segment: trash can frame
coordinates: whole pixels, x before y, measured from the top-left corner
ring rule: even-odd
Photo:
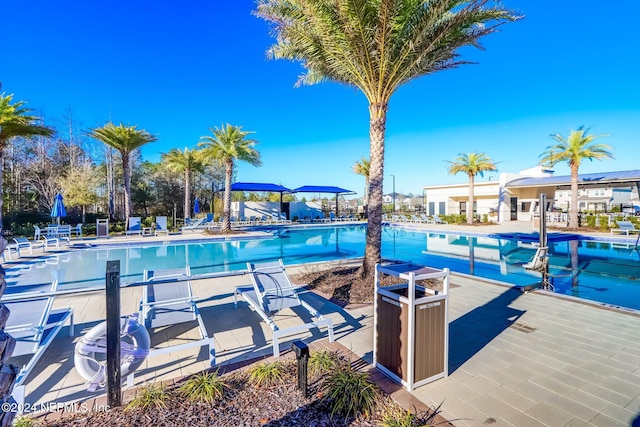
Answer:
[[[109,220],[108,218],[106,219],[96,219],[96,238],[105,237],[109,238]]]
[[[437,269],[408,263],[385,266],[376,265],[375,278],[373,359],[375,366],[392,379],[400,383],[410,391],[414,388],[448,375],[449,322],[448,315],[449,269]],[[435,321],[431,322],[422,318],[420,327],[424,328],[426,323],[432,323],[430,332],[440,334],[441,348],[435,348],[436,353],[443,355],[435,357],[442,366],[435,368],[436,372],[430,372],[427,377],[421,378],[430,369],[416,369],[416,362],[421,355],[416,353],[416,342],[420,341],[420,352],[425,350],[424,342],[433,337],[423,335],[425,331],[416,329],[416,320],[419,310],[430,309],[436,311]],[[396,368],[388,366],[391,360],[379,360],[379,355],[383,355],[382,359],[388,359],[387,349],[378,349],[379,341],[387,338],[378,336],[383,333],[398,333],[397,342],[391,342],[398,347],[390,350],[392,354],[397,351],[402,364]],[[431,278],[443,278],[443,291],[437,291],[416,285],[416,281]],[[405,279],[407,283],[381,287],[380,283],[381,275],[387,275]],[[397,313],[398,319],[380,319],[380,314],[393,311],[390,317],[395,318]],[[426,296],[416,298],[416,289]],[[395,291],[408,290],[404,297]],[[387,307],[378,307],[382,301]],[[420,311],[420,315],[427,313]]]

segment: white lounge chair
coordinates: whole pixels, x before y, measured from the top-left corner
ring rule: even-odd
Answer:
[[[142,233],[142,228],[141,217],[129,217],[128,226],[128,230],[127,228],[126,235],[128,236],[132,234],[136,234],[141,235]]]
[[[625,235],[629,235],[629,233],[635,233],[640,232],[640,229],[636,229],[633,223],[629,221],[616,221],[618,228],[613,228],[609,231],[612,236],[615,232],[620,233],[624,233]]]
[[[156,219],[156,224],[155,233],[153,233],[157,236],[159,234],[163,233],[168,235],[167,221],[167,217],[165,216],[157,216]]]
[[[66,241],[68,245],[69,243],[69,238],[67,237],[49,237],[45,235],[42,235],[43,246],[43,250],[44,252],[48,251],[50,247],[54,247],[57,249],[61,248],[60,247],[60,243]]]
[[[280,212],[279,218],[278,222],[284,224],[291,224],[292,221],[288,219],[287,218],[285,212]]]
[[[74,227],[72,227],[70,231],[71,233],[71,235],[75,235],[77,239],[78,238],[82,238],[83,236],[82,229],[83,223],[79,223]]]
[[[434,224],[435,222],[434,220],[430,218],[426,215],[425,214],[421,214],[420,217],[423,221],[423,223],[430,224]]]
[[[201,229],[206,227],[206,225],[204,225],[206,217],[203,217],[196,220],[190,220],[184,224],[187,224],[181,228],[181,231],[194,230]]]
[[[26,299],[17,301],[10,301],[3,303],[11,312],[4,330],[16,340],[16,344],[9,362],[13,364],[18,364],[22,366],[17,376],[12,395],[18,404],[22,407],[25,391],[24,384],[32,370],[65,324],[69,323],[69,337],[74,335],[73,308],[51,310],[54,298],[50,296],[44,296],[38,297],[36,292],[23,293]],[[55,292],[58,284],[55,280],[47,291]],[[26,363],[19,363],[24,361],[24,357],[31,355]]]
[[[16,245],[15,247],[18,257],[22,256],[21,255],[21,249],[28,249],[29,253],[29,254],[33,254],[33,248],[32,244],[27,238],[23,237],[17,237],[13,239]]]
[[[411,214],[409,222],[418,223],[423,223],[423,222],[422,218],[414,214]]]
[[[58,225],[57,230],[56,237],[69,240],[71,235],[71,226],[69,225]]]
[[[211,364],[215,362],[215,352],[213,338],[209,338],[206,328],[196,304],[197,297],[193,295],[190,279],[190,269],[187,265],[185,268],[159,270],[153,271],[144,269],[143,281],[151,283],[143,287],[143,295],[140,305],[140,320],[149,329],[153,329],[188,322],[197,322],[201,340],[189,342],[175,346],[166,347],[177,351],[178,346],[182,349],[193,347],[207,347]],[[152,350],[150,357],[157,353],[162,349]],[[156,281],[168,281],[172,283],[152,283]]]
[[[301,300],[296,291],[296,287],[292,284],[285,270],[281,259],[277,262],[269,262],[258,264],[247,263],[252,286],[237,286],[234,293],[234,305],[237,309],[237,297],[241,296],[250,306],[269,326],[273,331],[273,350],[275,358],[279,356],[279,337],[315,328],[327,327],[330,341],[333,341],[333,327],[331,319],[326,319],[305,301]],[[313,322],[281,329],[275,324],[274,317],[280,310],[302,306],[312,317],[318,319]]]
[[[448,224],[448,222],[441,219],[438,215],[439,214],[433,214],[433,217],[434,223],[439,224]]]
[[[34,225],[34,242],[40,240],[42,236],[42,231],[39,226]]]

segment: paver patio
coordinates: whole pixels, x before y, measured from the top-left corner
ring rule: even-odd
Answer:
[[[449,300],[450,330],[450,377],[416,388],[412,394],[432,407],[442,403],[443,416],[459,426],[629,426],[640,417],[640,315],[636,312],[615,311],[540,291],[524,294],[509,287],[455,274]],[[210,336],[215,337],[217,364],[228,364],[271,354],[271,330],[242,302],[236,311],[233,307],[233,288],[250,282],[246,276],[193,281],[194,292],[200,299],[199,306]],[[97,292],[80,296],[56,297],[54,307],[72,306],[75,310],[76,334],[72,339],[62,331],[36,368],[27,384],[27,401],[32,403],[67,402],[96,396],[86,391],[83,379],[73,370],[73,347],[80,337],[105,316],[104,293]],[[307,291],[303,296],[333,321],[337,339],[345,347],[370,362],[372,355],[373,327],[373,305],[348,306],[344,309]],[[182,376],[208,367],[207,355],[192,349],[147,360],[136,377],[136,383]],[[153,342],[178,342],[196,337],[197,329],[180,326],[168,328]],[[122,291],[122,313],[136,312],[141,290],[134,288]],[[308,341],[324,340],[328,334],[323,330],[284,338],[281,348],[286,348],[293,339],[302,338]],[[300,322],[299,317],[285,314],[280,322]],[[292,275],[297,268],[287,268]]]

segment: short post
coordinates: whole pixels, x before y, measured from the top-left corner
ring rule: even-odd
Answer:
[[[120,335],[121,331],[120,316],[120,260],[114,260],[112,261],[107,261],[106,272],[106,324],[107,322],[106,353],[107,359],[106,364],[108,405],[112,408],[121,406],[121,356]]]
[[[302,393],[305,398],[307,397],[307,370],[309,355],[309,348],[303,341],[297,340],[292,343],[292,350],[295,352],[297,360],[298,378],[298,388]]]

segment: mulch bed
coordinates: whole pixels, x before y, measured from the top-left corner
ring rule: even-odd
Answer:
[[[307,398],[297,389],[296,362],[291,357],[286,361],[287,373],[282,384],[265,387],[258,387],[251,383],[247,371],[234,371],[222,376],[226,385],[223,398],[211,404],[190,401],[180,396],[176,390],[180,383],[167,388],[171,396],[164,407],[150,407],[146,409],[128,409],[124,407],[108,410],[76,414],[49,421],[43,416],[38,421],[38,426],[55,427],[70,426],[74,427],[103,425],[108,426],[230,426],[246,427],[263,426],[273,427],[296,426],[321,427],[336,426],[368,427],[381,425],[385,415],[391,411],[405,411],[385,393],[379,390],[375,410],[367,415],[361,415],[356,418],[339,415],[331,416],[330,402],[325,397],[324,378],[310,379]],[[429,411],[421,411],[417,425],[423,425],[428,422],[432,416]]]
[[[359,273],[359,266],[335,266],[327,268],[317,265],[305,266],[303,272],[291,276],[292,281],[297,284],[307,284],[310,289],[341,306],[352,304],[373,303],[374,285],[373,279],[363,280]],[[417,280],[416,284],[432,289],[442,289],[442,281],[433,279]],[[407,282],[394,276],[383,275],[381,279],[381,286],[388,286]]]

